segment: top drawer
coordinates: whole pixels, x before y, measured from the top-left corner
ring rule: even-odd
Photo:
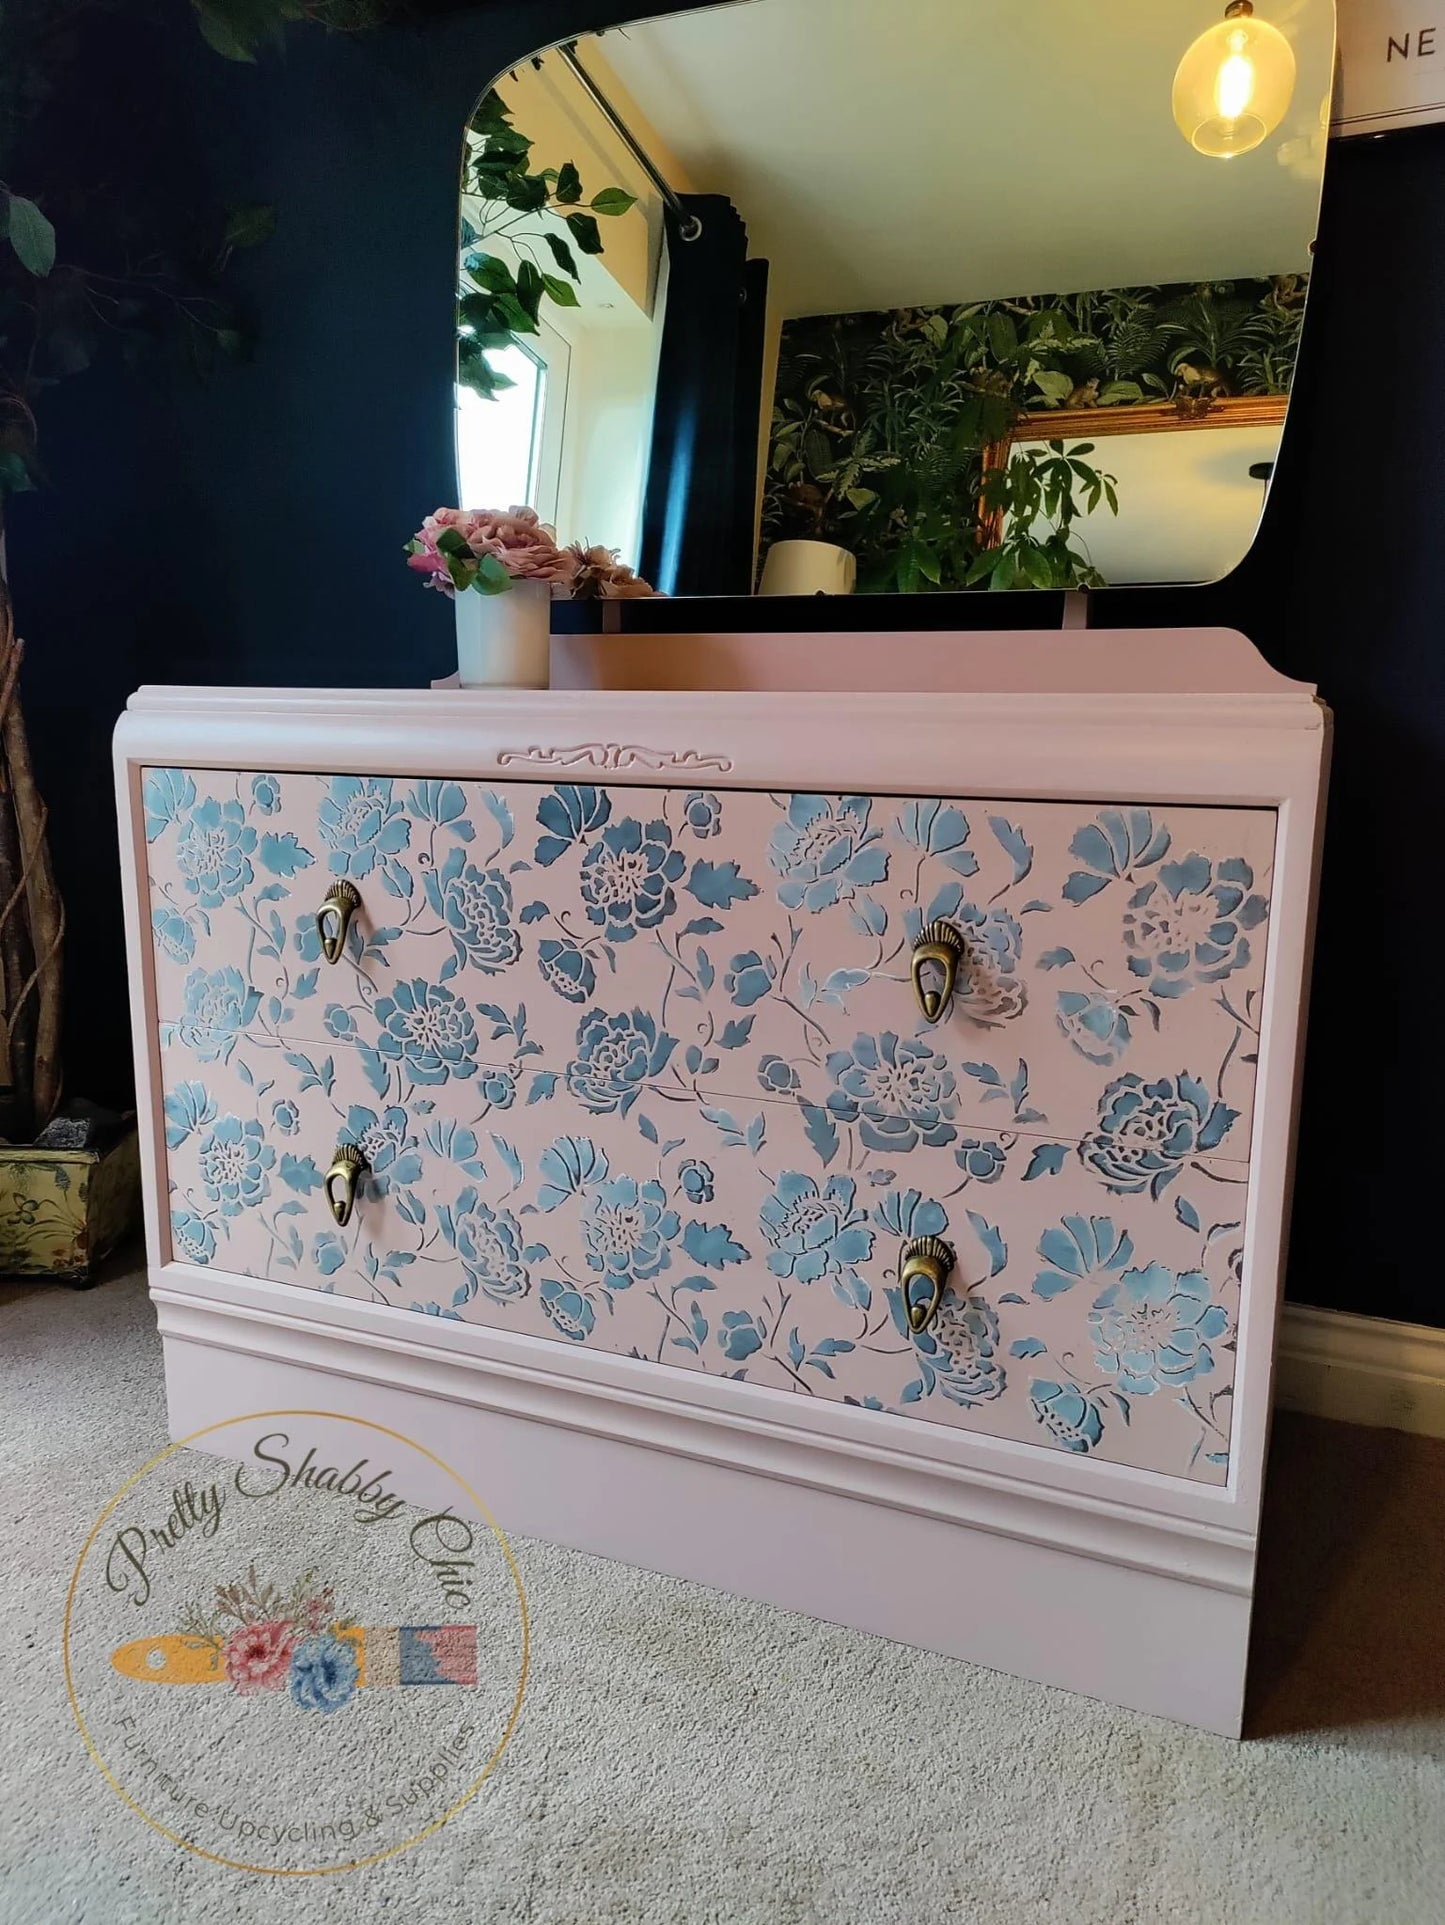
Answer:
[[[1271,811],[819,795],[150,769],[143,780],[159,1016],[223,1052],[237,1030],[326,1044],[425,1086],[492,1067],[494,1092],[532,1075],[561,1082],[584,1107],[615,1105],[633,1068],[678,1098],[800,1101],[855,1125],[872,1148],[940,1147],[968,1126],[1078,1138],[1107,1120],[1122,1153],[1132,1110],[1152,1129],[1151,1083],[1185,1091],[1201,1150],[1246,1157],[1276,819]],[[958,990],[937,1023],[921,1016],[911,981],[911,952],[923,924],[942,917],[964,938]],[[351,881],[361,899],[345,956],[326,964],[315,914],[336,879]]]

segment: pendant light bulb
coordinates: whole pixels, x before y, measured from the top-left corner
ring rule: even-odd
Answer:
[[[1255,148],[1279,126],[1290,106],[1296,79],[1295,56],[1287,38],[1269,22],[1255,18],[1251,0],[1232,0],[1223,20],[1206,30],[1188,47],[1175,74],[1172,97],[1173,114],[1180,131],[1200,154],[1227,159]]]

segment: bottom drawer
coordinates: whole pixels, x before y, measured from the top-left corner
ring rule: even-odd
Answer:
[[[304,1058],[242,1037],[228,1059],[202,1065],[176,1047],[165,1050],[172,1249],[175,1258],[813,1395],[1218,1484],[1226,1478],[1246,1168],[1220,1160],[1183,1161],[1167,1185],[1124,1193],[1103,1145],[960,1127],[944,1145],[902,1142],[885,1154],[867,1147],[845,1122],[782,1100],[729,1112],[647,1093],[627,1110],[592,1116],[545,1080],[534,1101],[478,1077],[391,1105],[371,1091],[353,1051]],[[928,1234],[948,1241],[958,1265],[931,1327],[911,1332],[897,1281],[903,1243]],[[359,1140],[372,1169],[347,1228],[332,1223],[321,1182],[336,1142]]]

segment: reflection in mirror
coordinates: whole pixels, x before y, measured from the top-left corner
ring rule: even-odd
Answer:
[[[584,37],[500,75],[480,99],[463,155],[457,426],[461,506],[533,505],[564,539],[606,546],[670,594],[1027,588],[1212,580],[1236,565],[1252,542],[1280,442],[1305,307],[1324,156],[1334,37],[1333,0],[1183,0],[1167,9],[1150,0],[915,0],[904,34],[889,0],[742,0]]]

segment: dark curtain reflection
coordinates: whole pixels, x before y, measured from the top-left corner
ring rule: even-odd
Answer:
[[[749,594],[752,589],[757,464],[767,292],[767,263],[747,261],[747,230],[732,203],[722,196],[687,196],[683,207],[701,222],[701,235],[686,241],[670,208],[666,213],[667,283],[648,473],[644,496],[640,572],[666,595]]]

